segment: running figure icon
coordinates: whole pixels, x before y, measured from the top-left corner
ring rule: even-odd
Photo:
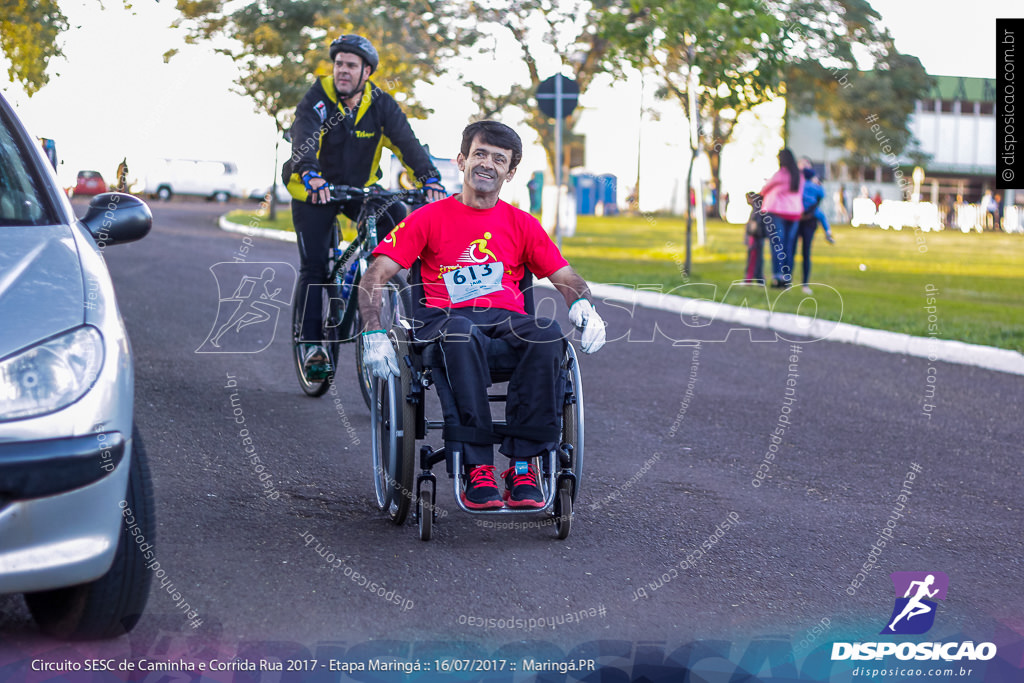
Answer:
[[[281,311],[288,306],[287,297],[294,287],[296,269],[291,264],[282,262],[219,262],[209,267],[217,286],[217,313],[206,338],[195,353],[258,353],[269,347],[274,338]]]
[[[896,598],[888,625],[880,632],[884,634],[923,634],[933,626],[939,601],[945,599],[949,584],[949,578],[945,573],[936,571],[926,572],[895,572],[891,574]]]
[[[934,597],[939,591],[938,587],[934,591],[929,591],[929,587],[934,583],[935,579],[934,574],[929,574],[924,581],[915,581],[911,583],[903,597],[910,599],[900,614],[887,626],[891,630],[895,630],[896,623],[905,618],[908,621],[915,616],[929,613],[935,608],[921,602],[922,598],[928,597],[929,598]],[[913,597],[909,596],[914,589],[916,585],[917,591]]]
[[[268,286],[273,282],[275,274],[274,269],[268,267],[263,270],[259,278],[248,276],[242,277],[235,291],[230,298],[223,301],[238,302],[238,307],[225,324],[221,326],[217,333],[210,341],[213,346],[220,347],[219,340],[225,333],[233,328],[237,334],[246,326],[265,322],[271,318],[273,311],[277,310],[278,306],[272,303],[277,295],[281,292],[281,288],[277,288],[271,293]],[[259,291],[258,284],[263,284],[263,292]]]

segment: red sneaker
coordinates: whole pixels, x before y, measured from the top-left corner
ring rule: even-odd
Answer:
[[[461,494],[461,500],[469,509],[480,510],[495,509],[504,507],[495,478],[495,469],[493,465],[478,465],[468,469],[466,486]]]
[[[539,485],[539,481],[536,469],[533,465],[522,461],[516,461],[511,467],[502,474],[505,484],[504,498],[508,507],[513,508],[540,508],[544,506],[544,497]]]

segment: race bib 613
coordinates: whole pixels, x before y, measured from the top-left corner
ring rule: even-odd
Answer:
[[[452,303],[460,303],[502,290],[503,263],[499,262],[482,264],[467,266],[443,274],[443,279],[445,283]]]

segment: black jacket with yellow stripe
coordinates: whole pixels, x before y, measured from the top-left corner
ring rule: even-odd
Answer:
[[[336,185],[369,186],[382,179],[379,164],[384,146],[391,149],[421,186],[426,179],[441,177],[413,132],[405,115],[392,97],[368,80],[356,111],[345,108],[338,100],[332,75],[320,77],[307,92],[297,108],[292,131],[292,155],[285,167],[285,178],[290,194],[297,199],[307,201],[308,193],[302,181],[302,173],[315,170],[327,181]]]

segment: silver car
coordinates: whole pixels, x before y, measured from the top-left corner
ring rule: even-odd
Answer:
[[[146,568],[154,536],[153,498],[143,446],[133,420],[134,375],[131,349],[103,256],[106,246],[145,237],[153,221],[147,205],[131,195],[107,193],[94,197],[83,220],[78,220],[35,140],[26,133],[9,104],[0,95],[0,593],[24,593],[30,611],[44,632],[63,638],[86,639],[114,637],[130,630],[140,617],[148,597],[151,573]]]

